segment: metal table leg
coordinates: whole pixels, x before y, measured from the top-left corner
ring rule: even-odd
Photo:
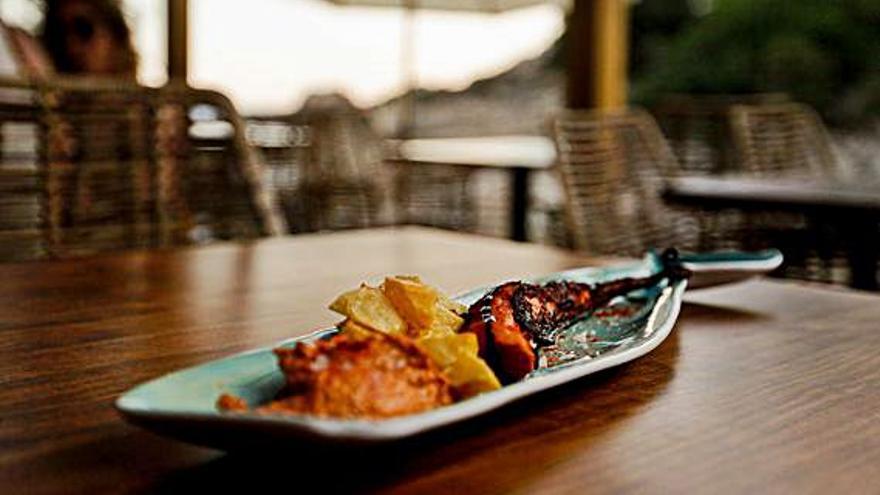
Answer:
[[[847,250],[849,261],[851,278],[850,283],[853,288],[872,291],[878,291],[877,269],[878,265],[878,250],[880,250],[880,232],[877,218],[872,215],[861,216],[853,215],[844,225],[846,240],[849,245]]]
[[[527,214],[529,206],[529,169],[524,167],[511,168],[512,188],[511,192],[512,196],[511,227],[510,230],[512,240],[523,242],[527,241]]]

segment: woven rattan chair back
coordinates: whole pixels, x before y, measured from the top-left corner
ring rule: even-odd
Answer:
[[[585,111],[568,111],[554,120],[553,125],[558,151],[558,167],[566,195],[567,216],[575,247],[590,253],[612,255],[639,255],[649,248],[684,243],[683,233],[679,234],[661,199],[663,177],[677,173],[677,164],[656,123],[646,112],[639,110],[624,110],[612,113]]]
[[[21,88],[0,88],[0,231],[0,260],[18,260],[38,258],[45,252],[45,238],[42,219],[45,180],[39,169],[40,156],[44,153],[38,136],[42,134],[34,91]]]
[[[729,172],[741,171],[742,167],[737,153],[729,116],[731,108],[736,105],[744,105],[780,103],[788,101],[788,97],[783,93],[757,93],[751,94],[674,94],[665,97],[650,110],[657,120],[677,159],[682,172],[691,175],[713,175]]]
[[[730,116],[741,161],[749,173],[759,177],[767,177],[776,175],[795,176],[819,180],[843,178],[847,173],[838,162],[826,129],[814,110],[804,104],[788,103],[772,105],[745,105],[732,107]],[[773,246],[781,248],[787,254],[783,273],[786,277],[799,278],[814,281],[839,283],[847,281],[846,253],[841,247],[845,242],[832,226],[812,222],[809,216],[793,212],[771,211],[751,213],[748,217],[751,239],[771,240]]]
[[[396,185],[396,200],[399,222],[404,224],[428,226],[450,230],[463,231],[474,231],[477,220],[477,206],[471,191],[472,168],[465,166],[441,165],[423,165],[400,160],[396,162],[398,166]]]
[[[739,105],[732,107],[730,117],[739,156],[744,168],[749,172],[758,175],[793,174],[811,176],[829,176],[837,173],[837,165],[826,129],[815,111],[806,105],[794,103],[767,105]]]
[[[387,179],[382,169],[381,140],[374,134],[362,115],[352,112],[333,115],[324,115],[309,122],[312,133],[312,141],[305,167],[302,186],[299,191],[305,203],[305,210],[309,230],[334,230],[368,227],[378,222],[378,210],[381,203],[380,192],[383,179]]]
[[[0,114],[4,144],[10,132],[26,133],[17,156],[4,152],[0,166],[0,188],[14,190],[0,201],[0,239],[27,239],[22,245],[0,252],[0,259],[23,259],[78,256],[102,251],[208,242],[212,240],[255,237],[284,230],[261,184],[261,169],[242,137],[242,123],[229,102],[217,93],[186,88],[147,89],[133,85],[84,81],[59,81],[49,86],[29,86],[13,81],[3,81],[3,90],[27,93],[28,99],[3,107],[11,111]]]
[[[309,232],[361,228],[389,223],[391,173],[384,167],[381,140],[371,127],[365,115],[339,95],[323,95],[309,100],[302,111],[291,116],[274,117],[268,120],[286,131],[291,137],[276,150],[263,148],[263,153],[276,157],[271,163],[274,184],[292,232]]]

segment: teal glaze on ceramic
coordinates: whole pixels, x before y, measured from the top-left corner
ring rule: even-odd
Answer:
[[[272,349],[315,340],[336,333],[336,328],[319,331],[299,338],[290,339],[272,347],[247,352],[168,374],[160,378],[135,387],[118,399],[115,406],[121,411],[160,411],[166,413],[184,413],[217,414],[216,401],[221,393],[231,393],[244,399],[250,404],[265,403],[272,399],[285,383]]]
[[[776,249],[768,249],[766,250],[752,252],[734,251],[722,251],[703,253],[684,253],[680,255],[680,260],[685,263],[734,263],[771,262],[778,259],[781,260],[781,252]]]
[[[272,443],[282,437],[321,443],[344,442],[374,443],[400,439],[479,415],[535,393],[631,360],[650,352],[668,336],[676,320],[687,281],[679,281],[669,287],[664,280],[660,285],[619,298],[597,315],[579,321],[558,334],[554,345],[540,350],[539,369],[520,381],[491,392],[424,413],[382,420],[338,420],[305,416],[218,412],[215,405],[220,393],[233,393],[253,404],[269,402],[281,387],[284,379],[271,348],[250,351],[172,373],[133,388],[116,401],[117,410],[128,420],[151,430],[186,441],[228,450],[248,445]],[[649,254],[642,262],[621,266],[576,269],[530,280],[538,283],[561,279],[592,283],[624,277],[638,277],[650,274],[658,268],[656,256]],[[326,337],[335,333],[337,329],[326,329],[300,338],[288,340],[272,347],[285,346]],[[470,305],[490,289],[482,288],[455,297],[458,302]],[[726,256],[705,263],[731,263]],[[732,263],[750,263],[755,259],[746,257]]]
[[[684,267],[688,268],[693,274],[689,282],[689,288],[693,290],[742,281],[775,270],[783,263],[783,255],[777,248],[754,252],[726,251],[709,253],[683,254],[680,258]]]
[[[554,372],[559,366],[567,366],[585,359],[595,359],[613,350],[630,344],[641,336],[641,332],[648,327],[646,322],[654,314],[659,298],[664,294],[665,284],[632,293],[624,298],[620,298],[606,308],[600,308],[561,331],[556,336],[554,344],[538,348],[539,366],[534,375]]]

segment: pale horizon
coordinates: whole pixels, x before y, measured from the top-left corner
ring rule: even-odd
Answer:
[[[228,95],[244,115],[281,114],[296,111],[310,94],[340,92],[361,107],[373,106],[403,93],[407,88],[400,50],[405,11],[398,9],[340,7],[321,0],[257,0],[244,9],[238,0],[190,0],[190,84],[215,89]],[[522,61],[538,56],[551,46],[564,30],[564,14],[556,5],[541,5],[498,14],[422,11],[415,13],[415,40],[414,59],[419,88],[458,91],[478,80],[498,74]],[[123,4],[141,59],[139,80],[153,86],[165,83],[165,0],[123,0]],[[29,0],[2,0],[0,13],[5,21],[32,30],[39,21],[39,13]]]

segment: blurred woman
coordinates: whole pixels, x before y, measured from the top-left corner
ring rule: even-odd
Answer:
[[[132,43],[130,30],[116,0],[47,0],[41,36],[41,41],[53,63],[56,72],[60,74],[104,76],[131,79],[136,79],[138,57]]]
[[[52,109],[46,119],[48,124],[47,145],[48,157],[46,187],[50,191],[47,217],[55,244],[64,244],[67,230],[75,226],[85,226],[125,220],[116,217],[138,199],[108,188],[108,184],[115,184],[126,177],[126,172],[94,166],[103,162],[117,163],[120,170],[130,169],[135,183],[142,182],[144,160],[142,151],[148,147],[145,136],[146,106],[137,104],[137,98],[128,98],[137,94],[136,78],[138,58],[132,43],[130,30],[121,11],[118,0],[44,0],[44,16],[39,38],[57,77],[49,77],[50,93],[42,99],[51,103]],[[111,79],[121,83],[117,86],[94,85],[68,90],[52,86],[52,82],[69,76]],[[110,244],[124,242],[125,234],[104,228],[98,235]]]

